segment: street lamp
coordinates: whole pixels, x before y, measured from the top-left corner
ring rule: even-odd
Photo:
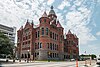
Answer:
[[[15,62],[15,48],[14,46],[13,53],[13,62]]]
[[[27,50],[27,64],[29,61],[29,50]]]
[[[19,45],[18,47],[17,45],[18,51],[18,56],[19,62],[21,62],[20,51]]]

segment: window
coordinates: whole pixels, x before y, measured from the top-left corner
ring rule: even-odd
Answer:
[[[36,33],[36,39],[37,37],[37,31]]]
[[[42,48],[42,43],[40,43],[40,47],[38,48]]]
[[[47,43],[48,47],[48,50],[50,48],[49,43]]]
[[[50,43],[50,48],[52,51],[52,43]]]
[[[56,49],[56,43],[55,45],[55,51]]]
[[[54,57],[54,52],[53,54],[53,59]]]
[[[48,35],[48,28],[46,28],[46,35]]]
[[[39,50],[39,41],[38,43],[38,46],[37,46]]]
[[[35,43],[35,49],[37,49],[37,43]]]
[[[24,58],[24,55],[22,54],[21,58]]]
[[[42,35],[44,35],[44,28],[42,28]]]
[[[50,32],[50,38],[52,38],[52,32]]]
[[[46,22],[46,19],[44,19],[44,22]]]
[[[58,39],[58,34],[57,36],[57,41]]]
[[[39,30],[38,32],[38,38],[39,36]]]
[[[61,34],[60,39],[62,42],[62,36]]]
[[[53,34],[53,40],[54,38],[54,32]]]
[[[55,35],[55,41],[56,39],[56,33]]]
[[[54,43],[53,45],[53,51],[54,49]]]

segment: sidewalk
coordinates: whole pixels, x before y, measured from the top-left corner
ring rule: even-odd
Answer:
[[[88,61],[87,59],[86,64],[85,66],[85,61],[80,61],[79,64],[81,64],[85,67],[92,67],[96,65],[96,61],[95,60],[91,60],[91,63],[89,59]]]

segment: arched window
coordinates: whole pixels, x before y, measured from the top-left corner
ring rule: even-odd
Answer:
[[[48,28],[46,28],[46,35],[48,35]]]
[[[44,35],[44,28],[42,28],[42,35]]]

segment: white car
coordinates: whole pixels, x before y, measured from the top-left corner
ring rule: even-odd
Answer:
[[[75,59],[71,59],[71,61],[75,61]]]
[[[100,65],[100,57],[98,58],[97,59],[97,60],[96,64]]]

